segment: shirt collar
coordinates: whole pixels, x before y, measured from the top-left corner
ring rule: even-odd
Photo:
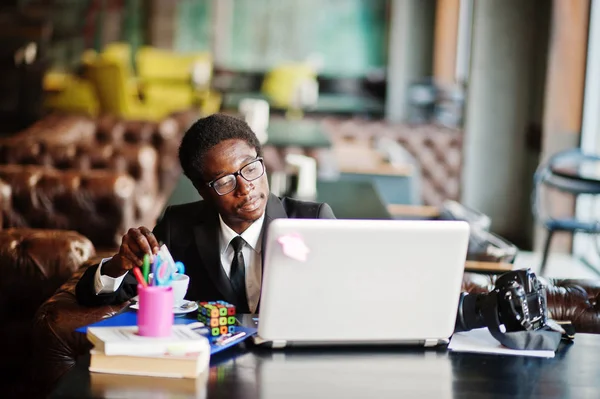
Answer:
[[[240,235],[244,240],[255,252],[260,253],[262,248],[261,241],[260,241],[264,219],[264,214],[254,222]],[[219,244],[220,254],[223,255],[227,249],[232,239],[239,235],[226,224],[219,213],[220,231],[220,239]]]

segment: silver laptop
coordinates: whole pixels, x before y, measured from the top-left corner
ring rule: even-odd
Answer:
[[[275,348],[293,345],[348,344],[419,344],[431,346],[447,342],[453,331],[468,245],[469,227],[466,222],[458,221],[277,219],[270,223],[265,251],[262,292],[256,343],[267,343]]]

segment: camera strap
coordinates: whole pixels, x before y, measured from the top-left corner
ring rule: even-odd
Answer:
[[[496,291],[492,291],[487,296],[482,305],[482,312],[485,323],[493,337],[503,345],[511,349],[524,350],[549,350],[556,351],[561,341],[562,333],[551,329],[547,326],[537,330],[529,331],[525,330],[521,331],[507,332],[502,332],[499,325],[501,325],[498,314],[498,296]]]

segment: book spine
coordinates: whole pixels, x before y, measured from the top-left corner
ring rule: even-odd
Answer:
[[[196,378],[196,375],[190,375],[178,373],[167,373],[139,372],[128,370],[111,369],[107,369],[107,370],[90,366],[89,371],[92,372],[111,374],[135,375],[142,376],[158,377],[177,378]]]

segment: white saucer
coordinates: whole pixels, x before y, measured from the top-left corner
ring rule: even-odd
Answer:
[[[198,304],[194,301],[184,300],[182,304],[182,305],[174,307],[173,310],[174,314],[177,315],[189,313],[194,311],[198,309]],[[135,309],[138,310],[139,308],[139,303],[137,302],[129,306],[131,309]],[[133,299],[137,299],[137,297],[135,298],[131,298]]]

